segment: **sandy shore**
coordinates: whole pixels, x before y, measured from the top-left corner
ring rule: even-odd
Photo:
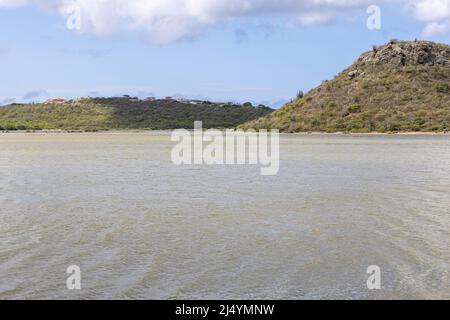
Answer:
[[[0,131],[0,134],[146,134],[150,133],[157,134],[170,134],[177,129],[169,130],[141,130],[138,129],[134,130],[122,130],[100,131],[87,131],[65,130],[22,130],[4,131]],[[386,136],[394,135],[407,136],[421,136],[425,135],[436,136],[450,136],[450,133],[440,132],[405,132],[383,133],[378,132],[362,133],[350,133],[338,132],[334,133],[318,132],[303,132],[299,133],[280,133],[281,135],[300,136],[309,136],[313,135],[318,136]],[[189,131],[193,131],[192,129],[188,129]]]

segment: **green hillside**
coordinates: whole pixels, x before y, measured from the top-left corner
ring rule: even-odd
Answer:
[[[126,96],[119,98],[90,98],[62,101],[51,101],[40,104],[16,104],[0,107],[0,130],[32,130],[51,129],[92,131],[103,130],[146,129],[160,130],[180,128],[193,128],[194,121],[203,121],[204,128],[226,128],[235,126],[271,113],[273,110],[264,106],[254,107],[249,104],[242,105],[230,104],[218,104],[205,101],[186,101],[180,102],[172,99],[154,100],[141,100]]]
[[[242,125],[241,128],[270,129],[278,129],[284,132],[364,132],[448,131],[450,127],[450,46],[423,41],[403,42],[394,41],[363,54],[354,64],[330,81],[326,81],[305,95],[301,94],[293,101],[274,113]]]

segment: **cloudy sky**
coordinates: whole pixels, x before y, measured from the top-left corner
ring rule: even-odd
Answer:
[[[382,44],[394,38],[410,40],[417,38],[450,43],[450,0],[179,0],[0,0],[0,64],[3,81],[0,87],[0,103],[43,100],[52,97],[100,96],[126,94],[142,96],[180,96],[218,100],[249,101],[277,105],[293,96],[300,89],[307,91],[324,80],[330,78],[354,61],[359,54],[370,49],[373,44]],[[367,27],[367,22],[374,23],[374,5],[380,9],[381,25],[380,30]]]

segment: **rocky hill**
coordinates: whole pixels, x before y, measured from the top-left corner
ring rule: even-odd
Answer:
[[[242,125],[241,128],[270,129],[278,129],[284,132],[366,132],[447,131],[450,127],[450,46],[426,41],[405,42],[393,40],[389,43],[379,47],[374,46],[370,52],[362,54],[356,62],[333,79],[325,82],[305,95],[301,94],[293,101],[274,113]]]
[[[206,101],[178,101],[170,98],[158,100],[152,99],[142,100],[131,97],[125,96],[118,98],[85,98],[74,100],[55,99],[42,104],[16,104],[0,107],[0,130],[35,130],[50,129],[93,131],[105,130],[144,129],[164,130],[168,129],[185,128],[189,129],[194,127],[194,121],[203,121],[204,128],[229,128],[266,115],[274,111],[266,106],[254,107],[248,103],[243,105],[228,103],[214,103]]]

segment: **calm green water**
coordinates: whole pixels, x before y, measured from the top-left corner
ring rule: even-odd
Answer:
[[[186,299],[268,298],[309,299],[450,298],[450,136],[382,136],[366,137],[328,136],[282,136],[281,141],[281,165],[279,175],[272,177],[262,177],[257,166],[222,166],[176,167],[170,161],[172,143],[165,133],[139,134],[0,134],[0,299],[89,299]],[[66,290],[66,267],[79,264],[82,271],[82,291]],[[382,290],[368,291],[366,268],[376,264],[382,269]]]

